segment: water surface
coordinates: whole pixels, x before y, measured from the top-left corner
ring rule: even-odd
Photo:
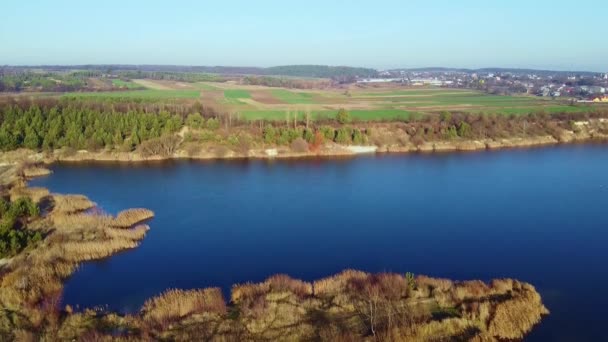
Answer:
[[[86,194],[110,214],[129,207],[145,207],[156,211],[149,234],[138,249],[121,253],[103,261],[87,263],[67,282],[64,299],[66,304],[85,306],[105,305],[120,311],[137,310],[144,300],[169,288],[193,288],[221,286],[227,294],[233,283],[263,280],[270,275],[280,273],[307,280],[328,276],[349,267],[369,271],[411,272],[460,280],[510,277],[530,282],[536,286],[551,314],[527,339],[531,341],[605,341],[604,327],[608,321],[603,311],[608,305],[608,297],[604,291],[608,278],[607,264],[608,258],[608,146],[586,145],[457,154],[409,155],[386,155],[337,160],[179,162],[134,165],[116,164],[59,164],[52,167],[54,175],[33,181],[35,186],[48,186],[53,192]]]

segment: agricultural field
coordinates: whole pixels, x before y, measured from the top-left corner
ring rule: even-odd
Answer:
[[[130,81],[126,81],[121,79],[112,79],[112,86],[116,88],[131,89],[137,89],[142,88],[142,86],[136,83]]]
[[[352,86],[343,88],[315,89],[311,90],[276,88],[255,85],[242,85],[235,81],[225,82],[187,82],[143,79],[130,81],[113,80],[113,85],[128,90],[107,92],[90,92],[70,93],[63,95],[67,97],[149,101],[170,100],[199,101],[203,104],[233,113],[242,119],[257,120],[283,120],[288,116],[297,115],[302,118],[308,112],[314,118],[333,117],[340,108],[346,108],[353,118],[360,120],[381,120],[404,119],[409,117],[444,111],[478,113],[491,113],[509,115],[520,115],[538,112],[554,113],[559,112],[582,112],[590,110],[590,105],[579,104],[573,105],[563,100],[556,100],[527,96],[505,96],[491,95],[468,89],[434,88],[428,87],[406,88],[396,86],[379,88]]]

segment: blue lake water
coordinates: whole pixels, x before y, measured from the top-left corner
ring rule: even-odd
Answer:
[[[446,154],[385,155],[333,160],[175,162],[131,165],[119,164],[58,164],[53,166],[53,175],[33,181],[32,185],[49,187],[53,192],[86,194],[110,214],[133,206],[155,210],[156,216],[150,223],[151,230],[139,248],[118,254],[106,260],[84,264],[67,283],[63,300],[67,304],[86,306],[106,305],[120,311],[136,311],[145,299],[170,288],[222,287],[228,296],[231,284],[249,281],[261,281],[272,274],[285,273],[300,279],[311,280],[330,275],[347,268],[369,271],[411,272],[460,280],[511,277],[532,283],[538,289],[551,313],[526,339],[532,341],[592,341],[605,340],[608,272],[608,145],[573,145],[524,150]]]

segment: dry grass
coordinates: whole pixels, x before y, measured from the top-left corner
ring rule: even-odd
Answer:
[[[63,213],[68,214],[75,213],[87,210],[92,208],[96,206],[96,204],[88,199],[86,196],[80,195],[63,195],[53,194],[53,212],[58,213]]]
[[[220,288],[209,288],[201,290],[179,290],[175,289],[169,290],[157,297],[151,298],[144,303],[142,310],[144,320],[150,323],[165,325],[169,323],[193,314],[208,313],[222,315],[226,313],[226,305]]]
[[[343,292],[349,282],[353,279],[367,279],[368,274],[364,272],[353,270],[346,270],[333,276],[318,280],[313,283],[314,292],[315,296],[320,296],[336,294],[336,293]]]
[[[549,312],[541,301],[540,295],[536,292],[532,286],[526,284],[519,293],[518,297],[503,302],[496,306],[493,316],[488,326],[488,330],[491,335],[510,340],[521,339],[531,330],[533,326],[540,322],[542,316],[548,314]]]
[[[43,199],[50,195],[48,189],[40,187],[14,187],[9,190],[10,200],[13,201],[17,200],[18,198],[25,197],[32,199],[33,202],[39,203]]]
[[[137,242],[129,238],[116,238],[112,239],[99,241],[69,242],[61,244],[64,251],[66,259],[75,262],[79,262],[104,258],[109,256],[119,251],[135,248],[139,245]]]
[[[150,219],[154,217],[154,212],[148,209],[138,208],[134,209],[130,209],[119,212],[116,217],[112,224],[113,226],[117,227],[126,228],[131,227],[143,221]]]
[[[32,178],[45,176],[51,174],[52,172],[48,169],[43,167],[39,167],[31,166],[33,167],[28,167],[24,168],[22,172],[24,177],[28,178]]]
[[[139,225],[135,227],[130,229],[122,229],[106,228],[105,231],[106,236],[113,238],[120,239],[127,239],[137,241],[139,241],[143,239],[150,228],[148,225]]]
[[[261,296],[276,292],[289,292],[300,298],[304,298],[308,296],[312,296],[313,292],[312,284],[296,279],[294,279],[286,275],[280,274],[269,277],[264,282],[256,284],[250,283],[235,285],[232,287],[231,300],[235,303],[239,303],[247,300],[251,301]]]

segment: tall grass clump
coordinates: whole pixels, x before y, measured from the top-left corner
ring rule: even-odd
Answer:
[[[48,175],[52,173],[49,169],[43,167],[39,167],[31,166],[32,167],[27,167],[22,170],[22,173],[25,178],[31,178],[40,177]]]
[[[48,189],[40,187],[14,187],[10,189],[9,194],[11,201],[14,201],[22,197],[26,197],[37,203],[38,203],[43,199],[47,197],[50,193]]]
[[[195,314],[209,313],[213,314],[222,315],[226,313],[227,308],[220,288],[208,288],[200,290],[181,290],[175,289],[169,290],[158,296],[150,299],[145,302],[141,311],[145,322],[163,326],[180,319]]]
[[[122,228],[126,228],[131,227],[143,221],[150,219],[154,217],[154,212],[148,209],[138,208],[121,211],[118,213],[113,223],[113,226]]]
[[[70,214],[79,212],[87,210],[93,208],[96,204],[88,199],[86,196],[80,195],[63,195],[53,194],[53,212],[58,213],[63,213]]]

